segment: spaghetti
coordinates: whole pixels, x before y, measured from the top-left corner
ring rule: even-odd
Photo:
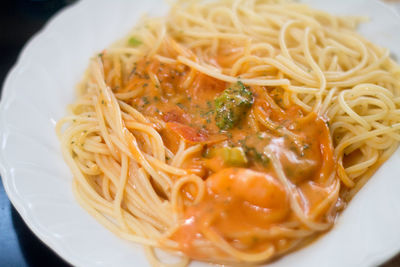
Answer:
[[[331,227],[337,215],[384,161],[396,150],[400,137],[400,68],[389,56],[389,51],[370,43],[354,31],[363,18],[356,17],[337,17],[291,1],[221,0],[217,1],[177,1],[166,18],[146,18],[126,37],[92,58],[88,69],[78,88],[78,98],[71,108],[71,114],[58,122],[56,129],[61,141],[63,155],[74,176],[73,189],[80,204],[99,221],[122,238],[143,244],[152,265],[162,264],[153,249],[160,248],[179,254],[182,260],[172,266],[187,265],[191,258],[219,263],[263,263],[306,243]]]

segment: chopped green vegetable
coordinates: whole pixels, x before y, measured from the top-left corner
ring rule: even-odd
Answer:
[[[225,147],[221,149],[222,158],[224,159],[224,163],[229,166],[238,166],[236,167],[242,166],[246,166],[248,161],[244,152],[241,147],[235,147],[231,148],[229,147]]]
[[[238,123],[251,107],[254,101],[252,92],[240,81],[232,86],[224,90],[215,100],[216,115],[215,117],[216,123],[219,128],[223,130],[231,129]]]
[[[207,158],[212,158],[216,156],[218,156],[222,158],[224,162],[224,165],[230,166],[241,167],[246,166],[248,162],[247,158],[245,154],[245,153],[241,147],[221,147],[219,148],[215,148],[207,149],[203,156]]]
[[[135,47],[141,45],[142,43],[143,42],[135,37],[131,37],[128,41],[128,44]]]

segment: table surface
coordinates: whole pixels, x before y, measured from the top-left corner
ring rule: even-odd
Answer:
[[[0,59],[0,84],[2,84],[7,73],[14,63],[22,47],[31,36],[40,29],[47,20],[56,12],[63,7],[76,1],[74,0],[16,0],[12,1],[4,1],[0,10],[0,49],[2,52]],[[4,190],[2,182],[0,184],[0,266],[16,266],[20,267],[29,266],[57,266],[61,267],[69,265],[60,258],[34,235],[25,224],[17,212],[10,203]],[[400,254],[380,267],[394,267],[400,266]]]

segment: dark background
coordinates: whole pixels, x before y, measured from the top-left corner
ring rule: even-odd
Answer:
[[[67,5],[72,4],[75,0],[8,0],[0,2],[0,91],[6,75],[10,68],[14,65],[21,50],[24,45],[32,35],[42,28],[45,22],[55,13],[63,7]],[[37,238],[27,227],[17,212],[10,203],[3,188],[3,184],[0,181],[0,266],[9,267],[42,266],[55,266],[60,267],[69,266]]]
[[[0,85],[2,86],[6,75],[9,70],[15,63],[19,53],[24,45],[32,35],[42,28],[44,24],[52,15],[65,6],[73,3],[77,0],[8,0],[6,1],[1,1],[0,8]],[[4,191],[3,184],[0,182],[0,266],[16,266],[20,267],[31,266],[56,266],[61,267],[69,265],[62,260],[45,245],[30,231],[9,201]],[[400,256],[397,257],[380,267],[391,267],[400,266]]]

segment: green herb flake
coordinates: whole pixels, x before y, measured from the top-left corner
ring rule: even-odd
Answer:
[[[135,37],[131,37],[128,41],[128,44],[135,47],[141,45],[142,43],[142,41]]]
[[[142,100],[144,103],[146,105],[150,103],[147,97],[142,97]]]

